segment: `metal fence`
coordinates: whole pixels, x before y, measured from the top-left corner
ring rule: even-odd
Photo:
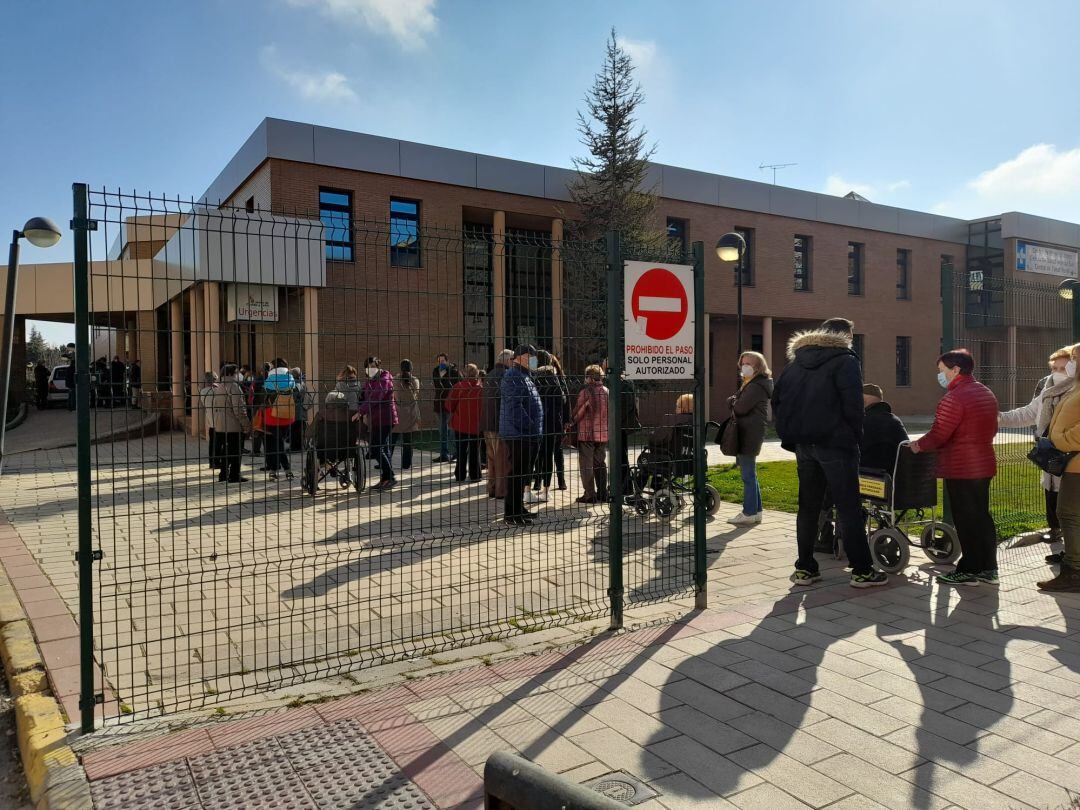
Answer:
[[[478,212],[450,229],[421,225],[418,209],[403,205],[389,221],[360,220],[346,194],[328,193],[308,211],[259,210],[252,205],[209,207],[191,200],[90,188],[75,185],[80,625],[82,630],[83,726],[93,728],[95,709],[110,723],[168,713],[383,663],[603,615],[619,626],[624,604],[704,591],[704,522],[691,496],[671,518],[641,513],[618,499],[589,504],[576,452],[563,445],[563,423],[574,413],[588,366],[622,350],[609,316],[620,317],[621,258],[673,258],[609,243],[573,242],[532,220],[519,222]],[[541,393],[549,414],[526,483],[534,522],[508,526],[501,501],[468,460],[482,452],[488,469],[506,463],[506,445],[483,439],[488,379],[473,382],[473,370],[492,372],[500,349],[531,343],[563,359],[562,374],[546,375]],[[701,366],[693,383],[641,385],[629,399],[616,375],[609,375],[612,437],[607,456],[612,479],[627,479],[619,443],[628,437],[630,465],[653,431],[668,423],[678,395],[703,391]],[[375,356],[392,376],[399,428],[388,429],[377,377],[365,391],[367,359]],[[90,435],[131,423],[135,407],[156,416],[162,429],[91,446]],[[285,391],[263,364],[299,369],[307,395]],[[393,488],[381,488],[380,453],[392,454]],[[458,434],[448,441],[440,429],[449,397]],[[642,425],[631,433],[622,419],[634,403]],[[349,417],[343,425],[329,392],[342,393]],[[440,462],[442,453],[457,453],[465,464]],[[236,378],[220,379],[230,363],[241,368]],[[401,371],[405,359],[412,360],[412,383]],[[441,352],[452,365],[436,367]]]
[[[1007,277],[982,270],[961,271],[945,268],[942,273],[943,323],[943,348],[964,347],[973,353],[978,379],[993,390],[1003,411],[1026,405],[1049,372],[1047,359],[1052,352],[1075,343],[1074,304],[1058,295],[1058,285]],[[991,504],[1000,537],[1005,538],[1046,525],[1044,499],[1039,470],[1026,458],[1034,432],[1032,428],[1001,428],[994,441],[999,470],[991,486]]]

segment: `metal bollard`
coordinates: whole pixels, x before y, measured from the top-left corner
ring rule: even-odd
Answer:
[[[532,762],[515,755],[504,752],[496,752],[489,757],[485,765],[484,777],[486,810],[624,810],[625,806],[598,793],[545,770]]]

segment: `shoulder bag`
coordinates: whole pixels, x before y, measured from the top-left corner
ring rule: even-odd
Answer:
[[[1071,460],[1078,454],[1074,451],[1063,451],[1056,448],[1046,434],[1036,439],[1034,447],[1027,453],[1027,458],[1043,471],[1053,476],[1058,477],[1063,476]]]

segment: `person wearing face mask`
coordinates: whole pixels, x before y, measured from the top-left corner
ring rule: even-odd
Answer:
[[[1073,388],[1074,376],[1067,372],[1071,351],[1069,346],[1053,352],[1049,358],[1050,374],[1042,379],[1036,387],[1033,398],[1027,405],[999,414],[998,419],[999,428],[1033,428],[1036,438],[1046,435],[1055,409],[1060,402]],[[1061,530],[1057,515],[1057,500],[1062,478],[1043,472],[1042,477],[1047,525],[1050,531],[1042,538],[1051,543],[1061,540]],[[1047,556],[1047,563],[1060,563],[1062,554],[1058,552]]]
[[[455,365],[450,362],[448,357],[445,353],[441,353],[436,356],[436,365],[432,372],[432,381],[434,393],[433,406],[438,419],[440,455],[434,460],[438,462],[448,462],[456,460],[456,443],[450,423],[450,415],[445,408],[445,401],[453,387],[462,379]]]
[[[742,512],[728,520],[729,524],[737,526],[750,526],[760,524],[762,517],[761,494],[756,472],[756,459],[760,452],[764,439],[770,399],[773,391],[773,380],[766,358],[758,352],[745,352],[739,359],[739,369],[741,384],[738,392],[728,399],[728,404],[737,427],[738,449],[736,460],[740,470],[744,492]]]
[[[380,471],[380,481],[371,487],[371,491],[383,491],[391,489],[396,482],[390,456],[392,445],[392,429],[398,422],[397,406],[394,397],[394,378],[389,372],[382,369],[380,361],[377,357],[371,356],[365,362],[365,372],[366,378],[360,394],[359,413],[365,417],[370,431],[370,444],[376,458]]]
[[[508,446],[510,462],[510,473],[505,501],[504,518],[506,523],[513,526],[526,526],[536,515],[526,510],[524,503],[524,494],[532,468],[543,427],[543,406],[532,375],[538,366],[537,351],[532,345],[521,345],[514,351],[513,364],[502,376],[500,382],[499,436]]]
[[[1057,503],[1057,515],[1063,532],[1064,548],[1058,576],[1037,583],[1039,590],[1059,592],[1080,592],[1080,455],[1074,455],[1068,464],[1062,477]],[[1073,390],[1064,397],[1055,410],[1049,426],[1048,436],[1056,449],[1066,452],[1080,452],[1080,389],[1077,385],[1077,360],[1080,355],[1080,344],[1072,346],[1066,372],[1073,384]]]
[[[992,391],[974,378],[974,359],[966,349],[955,349],[940,356],[938,360],[938,383],[947,390],[936,410],[934,422],[929,432],[909,446],[914,453],[937,451],[937,477],[943,479],[962,553],[954,571],[937,577],[939,583],[953,585],[998,584],[997,531],[989,506],[990,484],[996,473],[996,457],[992,441],[997,432],[998,402]]]

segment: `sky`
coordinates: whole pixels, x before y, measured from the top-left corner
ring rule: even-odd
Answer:
[[[1064,1],[776,0],[498,2],[473,0],[186,0],[182,2],[102,1],[11,3],[0,31],[0,70],[6,93],[0,113],[0,226],[18,228],[29,216],[46,215],[68,228],[72,182],[181,196],[200,195],[264,116],[279,117],[564,167],[582,153],[575,120],[612,28],[633,59],[646,100],[639,118],[663,163],[771,183],[772,173],[760,164],[794,163],[776,174],[780,185],[842,195],[853,189],[871,201],[968,218],[1016,210],[1080,223],[1080,62],[1075,45],[1080,3]],[[23,262],[70,260],[71,240],[46,251],[24,247]],[[71,329],[46,329],[47,339],[65,340]]]

